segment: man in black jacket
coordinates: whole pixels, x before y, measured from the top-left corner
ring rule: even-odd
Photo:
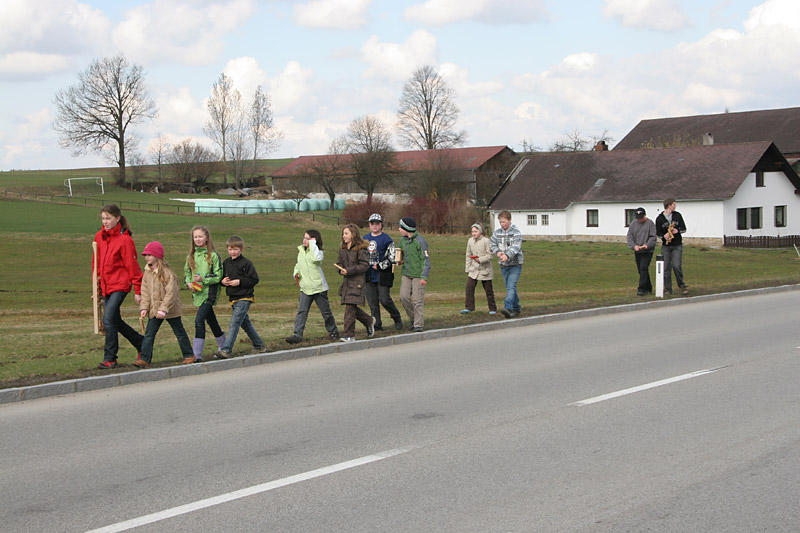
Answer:
[[[677,284],[683,295],[688,295],[688,288],[684,282],[682,267],[682,233],[686,232],[686,226],[683,218],[680,213],[676,211],[676,202],[674,198],[668,198],[663,202],[664,210],[655,221],[657,234],[662,240],[661,252],[664,259],[664,288],[666,293],[672,294],[672,271],[674,270]]]

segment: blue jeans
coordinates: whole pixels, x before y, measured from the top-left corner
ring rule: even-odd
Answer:
[[[501,266],[501,272],[506,289],[506,296],[504,302],[504,308],[514,312],[518,312],[521,310],[517,290],[517,286],[522,270],[522,265],[514,265],[505,267]]]
[[[179,343],[183,358],[188,358],[193,356],[192,347],[187,334],[182,323],[181,317],[175,317],[166,319],[150,318],[147,323],[146,330],[141,349],[142,359],[148,363],[152,362],[153,347],[156,334],[164,320],[168,322]]]
[[[123,291],[117,291],[106,296],[104,302],[103,324],[105,332],[104,361],[116,361],[119,347],[118,338],[118,334],[122,334],[131,344],[137,351],[141,351],[143,336],[122,320],[120,310],[122,304],[128,293]]]
[[[680,289],[685,286],[682,269],[682,245],[675,246],[673,245],[662,246],[661,250],[664,260],[664,287],[665,291],[672,292],[672,271],[674,270],[677,284]]]
[[[311,295],[307,295],[301,291],[300,293],[297,313],[294,328],[294,335],[302,339],[308,315],[312,302],[316,302],[324,320],[326,330],[329,335],[339,337],[338,329],[329,303],[327,291],[325,291]]]
[[[221,328],[216,317],[213,306],[209,301],[205,301],[202,305],[198,307],[195,319],[195,338],[201,339],[205,339],[205,323],[207,322],[215,338],[221,337],[224,333]]]
[[[248,300],[240,300],[232,303],[232,313],[226,338],[226,341],[221,350],[232,353],[240,327],[243,329],[250,339],[254,348],[259,348],[264,347],[263,341],[254,328],[249,318],[248,312],[252,302]]]

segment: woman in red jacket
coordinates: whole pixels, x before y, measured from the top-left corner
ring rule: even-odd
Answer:
[[[105,330],[104,360],[98,365],[98,369],[109,369],[117,367],[118,334],[122,334],[136,349],[140,356],[143,336],[122,320],[120,310],[121,305],[133,286],[135,294],[135,301],[138,307],[140,300],[142,271],[138,263],[138,258],[129,223],[117,205],[110,204],[103,207],[100,212],[102,228],[95,236],[97,247],[98,274],[100,286],[104,299],[103,325]]]

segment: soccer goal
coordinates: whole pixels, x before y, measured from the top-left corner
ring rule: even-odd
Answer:
[[[68,196],[73,196],[73,192],[72,181],[79,180],[94,180],[97,185],[101,188],[101,194],[105,195],[104,194],[104,185],[102,177],[81,177],[77,178],[69,178],[64,181],[65,186],[68,188],[69,192]]]

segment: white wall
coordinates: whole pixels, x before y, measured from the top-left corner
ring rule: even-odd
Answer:
[[[800,197],[794,193],[794,186],[782,172],[764,172],[764,187],[755,187],[755,173],[750,173],[736,192],[733,198],[725,202],[724,215],[724,235],[759,236],[800,235]],[[737,208],[762,207],[762,228],[741,230],[737,229]],[[786,227],[776,228],[774,217],[775,206],[786,205]]]

